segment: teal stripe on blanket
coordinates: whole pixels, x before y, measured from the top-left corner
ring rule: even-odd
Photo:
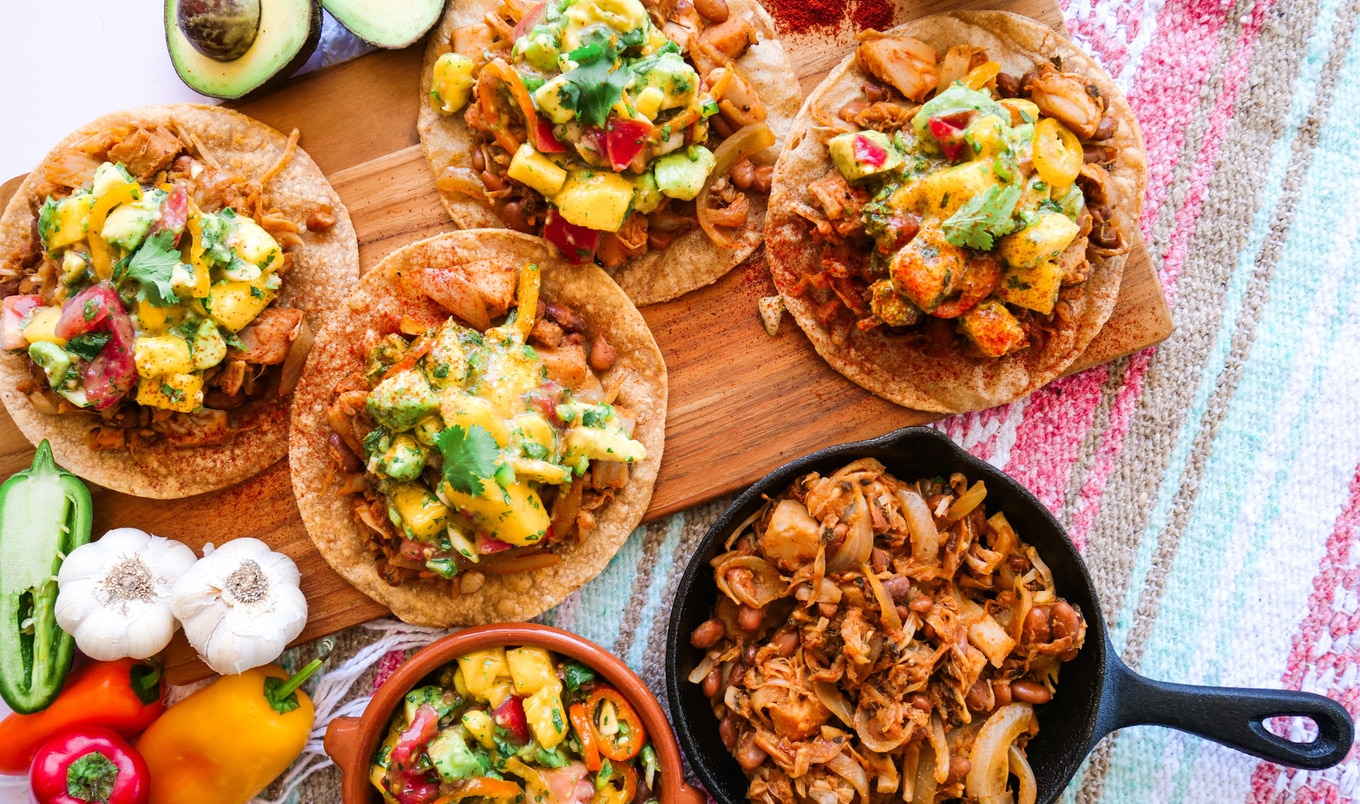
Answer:
[[[602,573],[573,595],[553,612],[555,626],[575,633],[610,649],[618,635],[623,614],[629,604],[638,566],[642,557],[646,528],[638,527],[630,536]]]
[[[1263,484],[1253,477],[1270,433],[1267,426],[1288,395],[1301,392],[1293,380],[1301,369],[1313,376],[1303,393],[1316,398],[1323,375],[1322,365],[1342,321],[1334,295],[1323,299],[1317,291],[1324,281],[1346,287],[1356,280],[1322,276],[1333,238],[1347,212],[1360,166],[1355,159],[1340,158],[1360,134],[1360,47],[1349,51],[1298,202],[1298,207],[1271,284],[1290,292],[1270,297],[1260,312],[1260,324],[1234,397],[1214,439],[1195,506],[1180,543],[1141,667],[1150,676],[1211,684],[1221,680],[1223,665],[1212,660],[1197,673],[1192,672],[1204,653],[1222,649],[1249,598],[1256,599],[1257,564],[1268,548],[1289,549],[1270,540],[1270,534],[1285,535],[1267,526],[1280,516],[1278,494],[1290,492],[1289,480],[1301,455],[1304,422],[1296,420],[1275,469]],[[1122,737],[1107,774],[1103,799],[1108,801],[1181,800],[1189,787],[1200,742],[1171,737],[1167,732],[1143,729]],[[1263,485],[1276,493],[1262,505],[1259,519],[1247,534],[1239,532],[1238,512]],[[1318,335],[1326,341],[1321,350],[1309,349],[1313,369],[1296,365],[1304,346],[1301,334],[1318,315],[1328,319]],[[1225,353],[1239,305],[1229,304],[1220,335],[1220,345]],[[1240,265],[1232,284],[1249,277],[1250,269]],[[1230,591],[1226,602],[1210,597],[1216,588]],[[1353,268],[1353,261],[1332,265],[1334,272]],[[1221,571],[1224,562],[1240,561],[1242,566]],[[1329,26],[1336,8],[1323,8]],[[1249,261],[1257,254],[1252,248],[1241,255]],[[1204,632],[1210,622],[1217,630]],[[1309,69],[1316,67],[1310,53]]]

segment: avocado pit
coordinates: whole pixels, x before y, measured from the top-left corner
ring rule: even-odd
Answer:
[[[246,53],[254,43],[258,34],[261,14],[260,0],[180,0],[176,8],[177,23],[191,46],[200,53],[215,61],[226,62],[234,61]]]

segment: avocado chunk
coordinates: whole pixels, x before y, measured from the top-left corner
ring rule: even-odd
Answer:
[[[244,55],[257,38],[260,21],[260,0],[180,0],[177,9],[177,23],[193,47],[204,56],[220,62],[232,61]]]
[[[698,196],[716,163],[714,154],[702,145],[691,145],[689,148],[663,157],[655,163],[654,176],[661,193],[672,198],[688,201]]]
[[[158,189],[144,192],[139,200],[116,207],[112,212],[108,213],[101,232],[102,237],[110,243],[128,251],[136,249],[142,242],[157,217],[161,206],[167,195],[165,191]]]
[[[370,392],[366,404],[368,412],[376,422],[394,432],[401,432],[411,429],[424,416],[439,409],[439,397],[431,388],[422,371],[417,368],[409,368],[383,381]]]
[[[322,0],[322,5],[337,21],[357,37],[377,47],[391,49],[404,48],[419,39],[439,20],[444,8],[444,0]]]
[[[429,744],[427,752],[441,780],[447,783],[475,776],[484,775],[490,762],[484,764],[469,746],[465,727],[460,724],[455,727],[442,730]]]
[[[848,182],[855,182],[899,168],[904,162],[904,157],[896,149],[887,135],[877,131],[867,130],[841,134],[828,141],[828,148],[833,161],[841,174]]]
[[[181,4],[216,5],[210,0],[166,0],[164,20],[169,55],[179,77],[192,89],[202,94],[223,99],[239,98],[275,80],[289,76],[305,63],[317,46],[321,31],[321,5],[319,0],[272,0],[260,4],[257,31],[247,48],[235,59],[222,61],[205,54],[202,49],[205,44],[208,52],[229,53],[236,47],[221,47],[198,27],[187,30],[181,27],[180,19],[196,19],[189,8],[181,12]],[[238,31],[249,27],[248,19],[238,16],[231,18]],[[197,37],[190,40],[190,30]]]

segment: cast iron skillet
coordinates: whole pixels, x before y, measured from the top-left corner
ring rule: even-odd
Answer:
[[[722,804],[740,804],[746,800],[747,779],[721,742],[709,702],[687,677],[704,655],[688,641],[693,630],[708,618],[718,593],[709,561],[722,550],[729,531],[764,503],[762,495],[778,495],[796,478],[812,470],[827,474],[860,457],[875,457],[903,481],[961,472],[970,479],[986,482],[988,511],[1002,510],[1023,539],[1035,547],[1052,571],[1058,594],[1083,612],[1088,624],[1086,643],[1077,658],[1063,666],[1056,696],[1039,710],[1041,729],[1026,751],[1038,781],[1038,802],[1055,802],[1088,753],[1107,734],[1130,725],[1161,725],[1188,732],[1273,762],[1309,769],[1327,768],[1343,760],[1352,743],[1354,726],[1344,707],[1320,695],[1292,691],[1199,687],[1143,679],[1121,662],[1112,647],[1087,569],[1059,523],[1032,494],[1000,470],[970,455],[934,429],[919,427],[900,430],[875,439],[831,447],[779,467],[742,494],[718,519],[698,546],[681,580],[669,624],[667,658],[669,702],[682,747],[708,792]],[[1276,716],[1304,716],[1317,723],[1318,736],[1310,743],[1295,743],[1267,732],[1263,722]]]

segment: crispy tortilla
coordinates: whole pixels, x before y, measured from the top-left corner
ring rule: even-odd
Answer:
[[[320,554],[349,582],[407,622],[441,627],[532,618],[558,603],[602,571],[639,522],[650,501],[662,455],[668,387],[664,360],[642,316],[614,282],[598,266],[570,266],[560,260],[544,240],[505,230],[452,232],[400,248],[365,275],[344,316],[336,316],[318,336],[295,395],[290,449],[291,476],[302,519]],[[452,597],[446,586],[418,581],[392,587],[381,578],[369,548],[369,532],[352,518],[350,496],[338,494],[339,473],[327,447],[332,431],[325,415],[340,382],[363,368],[366,356],[359,344],[372,341],[368,332],[388,332],[404,313],[423,320],[444,320],[449,314],[399,279],[406,272],[422,266],[460,266],[466,271],[511,266],[516,269],[528,261],[541,266],[543,300],[566,304],[585,320],[591,335],[604,334],[618,352],[616,364],[600,378],[607,387],[613,381],[622,382],[618,399],[638,414],[635,438],[647,448],[647,458],[630,466],[628,485],[595,513],[597,526],[581,540],[554,549],[563,560],[557,566],[511,575],[489,575],[479,591]]]
[[[682,235],[661,252],[651,250],[608,272],[638,306],[666,301],[716,281],[751,254],[761,241],[768,199],[755,192],[749,194],[752,212],[744,229],[732,235],[738,246],[731,250],[716,245],[699,228]],[[450,49],[450,37],[456,28],[480,22],[501,5],[500,0],[474,0],[450,3],[443,19],[431,36],[422,68],[418,128],[425,155],[437,180],[449,167],[470,169],[477,138],[464,121],[462,110],[445,118],[429,102],[433,63]],[[794,69],[776,35],[773,20],[757,0],[727,0],[731,13],[747,16],[761,39],[735,62],[740,73],[750,81],[768,110],[767,123],[776,136],[776,143],[752,160],[764,165],[775,162],[803,98]],[[452,220],[461,228],[501,228],[505,226],[487,201],[452,191],[439,191]]]
[[[212,446],[176,447],[162,440],[145,449],[97,451],[87,448],[83,437],[95,419],[78,414],[48,415],[37,412],[28,398],[16,390],[17,383],[30,378],[28,356],[7,351],[0,354],[0,399],[24,435],[34,444],[47,438],[59,464],[89,481],[120,492],[157,499],[179,498],[222,488],[251,477],[286,455],[289,399],[285,396],[241,414],[242,426],[229,442]],[[44,170],[63,151],[91,137],[122,126],[176,125],[215,157],[222,166],[248,177],[259,177],[276,164],[284,152],[287,138],[271,127],[235,111],[205,105],[179,104],[133,108],[97,119],[69,135],[32,171],[11,199],[0,219],[0,260],[8,270],[31,242],[35,215],[29,199],[44,182]],[[320,234],[301,229],[302,244],[289,251],[293,260],[278,297],[278,305],[302,309],[313,332],[342,304],[358,277],[357,237],[343,203],[313,160],[299,148],[280,172],[261,188],[261,208],[275,208],[301,226],[320,205],[329,205],[337,222]]]
[[[767,253],[773,276],[788,308],[824,359],[849,379],[881,397],[910,408],[939,412],[961,412],[999,405],[1023,397],[1060,376],[1085,349],[1109,318],[1118,296],[1126,254],[1094,261],[1079,299],[1067,299],[1073,313],[1041,349],[1030,348],[996,360],[969,356],[960,348],[928,356],[899,337],[878,330],[866,333],[854,330],[845,342],[837,345],[815,315],[816,300],[793,292],[800,277],[819,263],[821,248],[812,243],[806,223],[792,210],[795,203],[807,201],[807,185],[834,169],[822,136],[832,134],[815,122],[814,109],[832,117],[871,79],[857,64],[853,52],[812,92],[798,116],[787,150],[777,162],[766,233]],[[1113,167],[1110,188],[1120,199],[1114,212],[1126,239],[1135,237],[1146,183],[1146,151],[1135,118],[1123,95],[1100,66],[1052,30],[1028,18],[1005,12],[957,12],[916,19],[890,31],[915,37],[944,54],[951,45],[966,44],[982,48],[1009,73],[1017,77],[1054,57],[1061,58],[1063,70],[1083,74],[1108,100],[1107,113],[1119,122],[1117,134],[1107,142],[1120,150]]]

